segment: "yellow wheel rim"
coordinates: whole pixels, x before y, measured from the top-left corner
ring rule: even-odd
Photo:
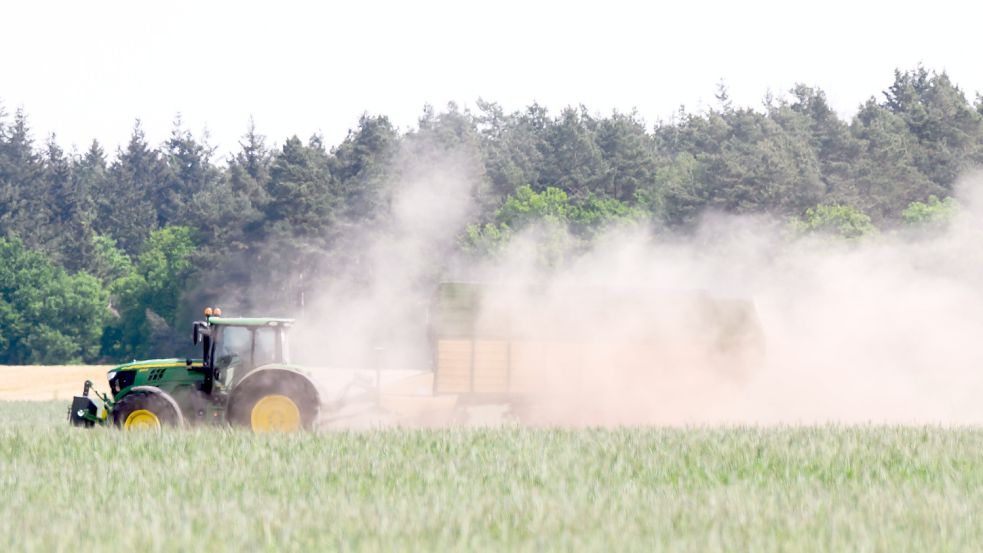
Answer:
[[[254,406],[251,412],[251,426],[254,431],[264,432],[271,431],[294,431],[301,428],[301,418],[300,411],[295,402],[285,395],[268,395],[261,398]]]
[[[124,422],[124,429],[129,430],[160,429],[161,426],[160,421],[156,414],[148,410],[141,409],[133,411],[129,414]]]

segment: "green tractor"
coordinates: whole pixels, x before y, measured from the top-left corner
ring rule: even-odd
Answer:
[[[281,318],[240,318],[222,317],[220,310],[205,309],[205,320],[193,323],[193,343],[202,346],[202,357],[198,359],[164,359],[132,362],[118,366],[108,372],[109,394],[100,394],[92,389],[92,381],[85,382],[82,395],[74,397],[69,415],[71,423],[78,426],[112,425],[125,430],[170,426],[231,424],[259,431],[288,431],[313,428],[321,406],[320,395],[312,380],[297,367],[289,364],[287,333],[294,320]]]

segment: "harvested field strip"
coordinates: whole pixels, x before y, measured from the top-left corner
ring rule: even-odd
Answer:
[[[32,366],[24,365],[18,366],[0,365],[0,400],[71,400],[72,396],[81,393],[84,380],[92,380],[96,388],[102,391],[107,391],[106,374],[113,366],[89,365],[40,365]]]

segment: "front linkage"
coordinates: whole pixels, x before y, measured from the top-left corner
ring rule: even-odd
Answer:
[[[78,426],[91,427],[97,424],[103,424],[107,421],[109,410],[106,406],[111,406],[111,401],[109,397],[92,389],[93,383],[88,380],[84,383],[83,393],[74,397],[69,412],[69,420],[72,425]],[[93,397],[90,397],[91,390]]]

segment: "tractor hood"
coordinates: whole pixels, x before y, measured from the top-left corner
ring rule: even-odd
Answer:
[[[116,366],[107,373],[107,379],[113,396],[117,397],[123,391],[134,385],[152,385],[157,386],[162,379],[166,380],[164,375],[167,370],[187,367],[187,359],[175,358],[160,359],[137,361]],[[202,367],[202,360],[191,360],[195,367]]]
[[[119,365],[110,370],[109,373],[128,370],[137,369],[168,368],[182,366],[187,366],[187,358],[170,358],[168,359],[159,359],[136,361]],[[193,364],[201,364],[201,359],[192,359]]]

